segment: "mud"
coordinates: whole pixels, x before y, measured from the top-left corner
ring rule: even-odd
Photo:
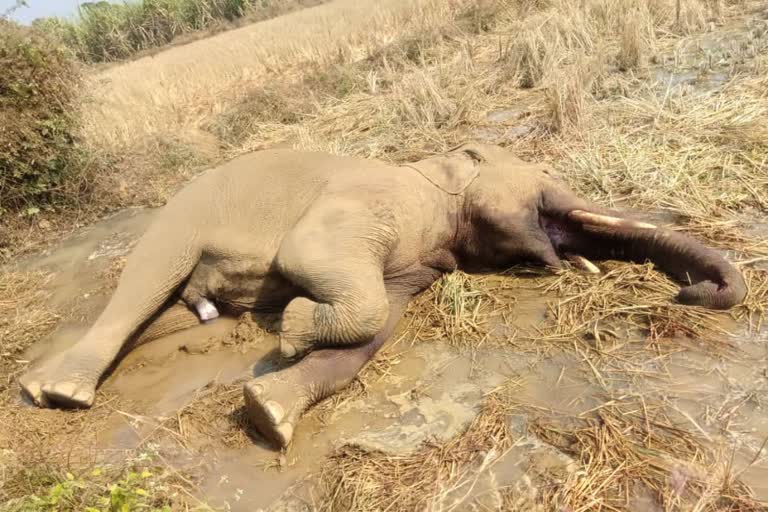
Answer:
[[[699,91],[715,91],[727,85],[731,78],[744,71],[752,71],[755,65],[755,58],[765,52],[768,47],[768,20],[758,14],[749,19],[745,27],[742,19],[727,25],[715,28],[708,32],[684,39],[677,43],[671,52],[663,57],[657,57],[655,70],[652,77],[662,91],[681,86],[687,86]]]
[[[735,331],[739,357],[709,353],[705,345],[682,343],[662,357],[652,349],[643,349],[641,340],[623,340],[617,351],[634,353],[631,369],[604,367],[600,377],[569,344],[538,346],[534,339],[522,348],[508,339],[516,329],[531,331],[545,319],[548,298],[536,291],[507,289],[517,300],[505,321],[491,331],[494,339],[473,350],[458,350],[442,342],[418,342],[404,321],[398,334],[356,388],[316,407],[300,423],[292,445],[286,453],[277,453],[242,423],[241,381],[279,368],[273,317],[242,321],[226,318],[144,345],[127,356],[101,387],[107,395],[118,397],[120,403],[99,435],[98,447],[106,458],[153,443],[175,467],[193,470],[200,480],[199,495],[213,506],[235,511],[271,510],[303,510],[320,496],[317,477],[328,456],[345,443],[395,455],[412,454],[426,444],[439,443],[461,434],[477,415],[484,396],[501,386],[514,381],[515,399],[527,411],[543,411],[564,417],[582,417],[607,404],[610,397],[650,393],[677,411],[678,424],[732,450],[735,468],[760,499],[768,500],[768,461],[760,449],[768,434],[768,379],[764,370],[768,361],[768,330],[748,336],[742,328]],[[20,262],[23,269],[43,269],[55,273],[50,285],[52,307],[71,312],[52,337],[33,346],[24,357],[29,360],[62,351],[79,337],[108,301],[110,289],[104,286],[104,272],[126,255],[152,218],[153,211],[134,210],[121,213],[76,235],[43,254]],[[581,467],[571,456],[544,442],[529,430],[530,415],[523,412],[509,417],[509,428],[518,437],[513,447],[487,467],[479,464],[472,492],[456,494],[456,502],[492,508],[499,500],[499,489],[512,486],[535,494],[538,475],[569,474]]]

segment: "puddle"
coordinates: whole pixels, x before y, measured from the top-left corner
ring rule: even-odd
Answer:
[[[701,91],[712,91],[721,88],[731,78],[726,72],[704,72],[696,70],[675,71],[662,69],[655,71],[653,78],[661,88],[672,88],[682,86],[690,86]]]
[[[714,27],[712,31],[693,37],[685,38],[677,44],[672,53],[662,58],[659,69],[655,70],[652,77],[662,89],[680,86],[689,86],[704,93],[714,91],[727,84],[731,77],[738,74],[743,70],[755,70],[749,67],[754,65],[754,59],[768,49],[768,21],[752,16],[744,27],[744,19],[732,26]]]

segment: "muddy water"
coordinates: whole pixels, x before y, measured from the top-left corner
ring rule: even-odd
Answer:
[[[651,349],[634,356],[632,375],[604,366],[598,374],[569,344],[539,350],[534,342],[525,346],[488,343],[476,351],[460,352],[443,343],[416,343],[407,335],[386,350],[388,371],[367,380],[366,394],[352,394],[333,409],[321,404],[299,424],[292,447],[282,455],[255,438],[234,448],[216,439],[188,436],[180,446],[166,439],[155,441],[152,435],[193,401],[200,391],[212,383],[225,384],[274,370],[279,363],[274,355],[278,343],[273,334],[261,333],[242,345],[230,346],[210,342],[222,338],[233,329],[237,321],[225,318],[145,345],[128,355],[102,387],[108,394],[118,397],[121,405],[99,441],[106,454],[157,443],[169,461],[181,468],[193,468],[202,480],[200,495],[212,505],[239,512],[292,506],[297,511],[320,496],[315,477],[331,452],[343,442],[398,455],[413,453],[426,441],[447,440],[463,431],[476,416],[484,395],[514,381],[515,400],[529,411],[542,411],[568,418],[589,414],[612,397],[651,393],[677,411],[676,424],[730,448],[735,455],[735,468],[761,499],[768,500],[768,465],[765,455],[754,457],[768,433],[768,382],[765,371],[768,354],[768,333],[740,334],[735,342],[743,353],[741,357],[720,357],[690,343],[680,344],[680,350],[664,358],[663,375],[659,377],[659,357]],[[48,252],[21,262],[25,269],[48,269],[56,274],[50,285],[52,306],[75,312],[52,337],[29,349],[30,359],[61,351],[79,337],[109,299],[103,274],[116,258],[124,257],[153,216],[149,210],[126,211],[70,238]],[[499,488],[531,481],[524,475],[575,471],[578,464],[566,454],[540,440],[528,430],[529,414],[523,412],[510,416],[510,429],[520,436],[518,442],[477,481],[473,492],[459,497],[464,503],[477,502],[491,508]],[[541,323],[545,316],[547,298],[529,290],[520,290],[511,316],[515,327],[525,329]],[[637,354],[639,343],[617,347],[618,352]],[[506,329],[495,329],[496,338],[512,335]],[[241,403],[239,392],[234,387],[234,402]]]

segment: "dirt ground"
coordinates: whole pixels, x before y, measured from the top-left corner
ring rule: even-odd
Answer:
[[[384,54],[385,68],[356,70],[383,89],[354,89],[347,97],[318,99],[312,114],[299,119],[263,118],[219,152],[235,152],[281,143],[401,161],[467,137],[511,145],[527,158],[547,159],[583,194],[612,206],[643,210],[654,221],[691,232],[718,248],[744,271],[751,289],[747,301],[730,312],[717,313],[671,304],[677,286],[645,265],[601,264],[602,275],[590,276],[573,271],[549,276],[531,269],[513,269],[501,276],[448,275],[413,304],[392,340],[348,390],[316,406],[300,423],[290,449],[279,453],[264,444],[243,416],[242,380],[279,368],[273,318],[248,316],[217,321],[143,346],[128,355],[102,385],[96,406],[88,411],[37,410],[21,400],[15,378],[31,361],[58,352],[77,340],[107,302],[127,253],[156,213],[150,208],[129,208],[3,267],[0,282],[0,500],[8,510],[152,509],[253,511],[344,510],[561,510],[768,510],[768,328],[763,317],[768,304],[768,172],[765,141],[768,100],[765,74],[768,13],[759,3],[715,3],[724,13],[718,23],[704,23],[673,37],[661,21],[643,68],[594,76],[602,84],[585,100],[559,72],[570,69],[574,77],[591,67],[569,51],[566,28],[557,43],[564,62],[546,63],[555,50],[538,48],[540,72],[553,75],[529,89],[481,73],[503,61],[505,30],[515,26],[506,10],[495,14],[496,29],[463,39],[451,35],[419,39],[421,62],[405,69]],[[157,66],[150,81],[161,78],[173,51],[188,56],[187,72],[207,39],[104,71],[123,88],[130,86],[128,67]],[[125,117],[126,129],[107,130],[130,106],[130,100],[100,121],[104,138],[135,137],[140,118]],[[189,109],[181,116],[157,116],[159,123],[198,128]],[[633,42],[606,40],[609,49],[631,64]],[[336,28],[369,14],[359,5]],[[556,7],[537,18],[543,27],[562,13]],[[150,90],[179,92],[191,78]],[[234,31],[216,36],[215,45],[230,40],[244,43]],[[404,46],[389,27],[382,38]],[[456,96],[478,107],[457,109]],[[286,109],[305,107],[290,96]],[[137,92],[142,109],[153,103]],[[259,34],[267,26],[239,28]],[[159,112],[173,103],[158,98]],[[316,9],[339,9],[334,1]],[[290,15],[310,18],[320,11]],[[544,44],[534,32],[530,44]]]

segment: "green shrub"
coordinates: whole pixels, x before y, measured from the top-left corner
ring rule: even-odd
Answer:
[[[32,209],[50,200],[52,193],[60,187],[66,175],[71,169],[76,150],[73,139],[77,121],[77,91],[80,80],[80,71],[69,51],[38,29],[23,27],[0,17],[0,124],[0,214],[21,208]]]

